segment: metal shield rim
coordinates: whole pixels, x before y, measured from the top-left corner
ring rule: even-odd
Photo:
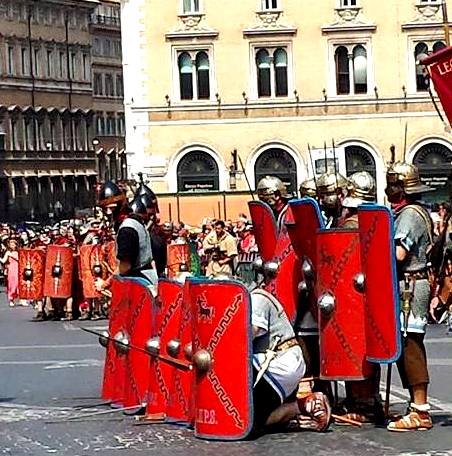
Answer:
[[[401,331],[400,314],[400,301],[399,284],[397,278],[396,261],[392,261],[393,293],[394,301],[396,305],[395,311],[396,315],[396,325],[398,334],[397,341],[397,349],[395,355],[390,359],[383,360],[367,357],[367,361],[382,364],[391,364],[396,362],[400,358],[402,351]],[[389,226],[391,233],[394,233],[395,227],[394,217],[390,209],[385,206],[374,203],[366,203],[358,207],[358,212],[362,211],[366,212],[371,211],[379,211],[389,215]],[[387,247],[393,251],[393,258],[396,259],[395,245],[391,242]]]
[[[324,229],[325,227],[325,223],[318,203],[317,200],[311,197],[306,197],[302,198],[289,200],[289,206],[291,206],[295,207],[305,205],[309,205],[313,207],[317,215],[320,222],[320,228],[318,229]]]

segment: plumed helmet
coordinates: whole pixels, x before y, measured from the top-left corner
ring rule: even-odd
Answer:
[[[137,197],[131,202],[130,207],[133,213],[141,215],[146,215],[147,213],[146,206],[141,199],[141,197]]]
[[[387,184],[398,184],[402,185],[405,193],[408,194],[419,194],[435,190],[421,182],[418,168],[415,165],[400,161],[394,163],[388,168],[386,176]]]
[[[311,178],[306,180],[302,182],[299,188],[300,193],[301,197],[306,197],[304,196],[312,197],[316,197],[317,193],[317,188],[315,179]]]
[[[317,181],[317,185],[318,191],[321,195],[336,194],[338,190],[342,190],[344,192],[349,190],[350,184],[348,180],[343,176],[339,173],[330,172],[322,174]]]
[[[258,182],[257,189],[258,194],[259,198],[263,197],[265,199],[266,196],[273,196],[277,192],[279,192],[280,196],[284,197],[288,196],[286,187],[282,181],[277,177],[273,176],[266,176]]]
[[[98,199],[99,199],[98,203],[100,207],[105,207],[113,204],[122,203],[126,200],[126,196],[121,190],[115,183],[111,181],[107,181],[100,190]]]
[[[342,205],[343,207],[356,208],[360,205],[367,202],[374,202],[376,198],[376,187],[375,180],[371,174],[365,171],[360,171],[349,177],[350,187],[348,196],[343,200]]]

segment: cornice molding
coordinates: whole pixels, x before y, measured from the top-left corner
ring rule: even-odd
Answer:
[[[183,39],[198,38],[208,38],[212,39],[218,37],[219,33],[218,31],[210,27],[206,24],[205,15],[201,13],[194,13],[192,14],[183,14],[178,16],[179,22],[175,29],[165,34],[166,39],[171,40]]]
[[[365,18],[361,7],[347,7],[345,8],[336,8],[334,21],[330,24],[323,26],[321,31],[324,33],[333,33],[356,32],[374,32],[377,28],[376,24],[368,22]]]
[[[260,11],[256,12],[256,24],[249,28],[243,30],[243,35],[246,37],[276,35],[295,35],[297,32],[297,28],[284,22],[283,14],[284,15],[283,11],[277,10],[278,11],[273,10],[271,11]]]

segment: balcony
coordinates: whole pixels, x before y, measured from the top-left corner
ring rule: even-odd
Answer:
[[[120,29],[121,23],[120,18],[115,16],[99,15],[95,14],[91,16],[91,24],[102,28],[105,27],[115,29]]]

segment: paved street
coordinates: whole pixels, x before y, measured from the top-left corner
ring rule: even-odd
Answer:
[[[390,434],[386,430],[370,427],[359,430],[334,426],[325,436],[307,432],[266,436],[256,441],[235,443],[205,442],[194,439],[190,431],[165,425],[135,426],[133,418],[114,415],[76,422],[57,422],[63,418],[76,413],[72,406],[95,404],[99,399],[103,352],[96,339],[79,330],[80,323],[47,322],[43,323],[30,322],[33,312],[29,309],[20,308],[8,309],[2,292],[0,301],[0,454],[41,456],[54,453],[60,455],[119,455],[132,456],[140,454],[173,455],[273,455],[392,455],[396,454],[439,455],[452,454],[452,387],[450,381],[452,377],[452,338],[445,336],[445,327],[432,327],[429,331],[428,349],[430,357],[432,384],[431,390],[435,427],[433,431],[405,434]],[[397,373],[395,373],[393,393],[394,408],[402,409],[406,396],[399,386]],[[106,321],[83,323],[98,329],[106,325]]]

